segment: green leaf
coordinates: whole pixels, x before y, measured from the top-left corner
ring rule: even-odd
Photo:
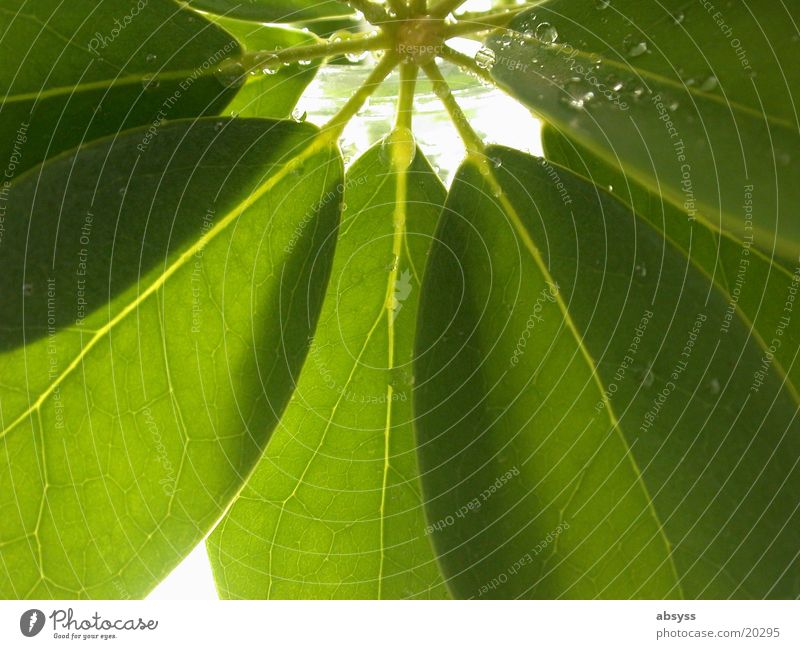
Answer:
[[[239,498],[209,539],[208,549],[220,593],[225,598],[386,598],[443,597],[447,595],[425,528],[416,457],[411,398],[413,342],[421,276],[445,193],[441,183],[420,154],[408,171],[408,198],[396,203],[397,179],[387,153],[378,145],[356,161],[346,176],[345,200],[347,205],[340,231],[329,290],[306,364],[290,403],[264,455]],[[394,258],[396,209],[408,209],[408,218],[399,258]]]
[[[737,315],[754,328],[753,335],[770,344],[776,330],[780,329],[782,342],[774,352],[773,363],[779,366],[791,384],[788,388],[800,393],[800,364],[794,361],[800,347],[800,326],[780,327],[786,296],[790,294],[797,264],[792,267],[768,258],[753,246],[749,236],[742,240],[716,230],[699,221],[689,221],[683,212],[625,175],[621,169],[612,167],[583,147],[565,137],[551,126],[545,126],[542,136],[546,157],[612,193],[684,253],[697,268],[713,279],[717,289],[726,296],[728,303],[725,319],[730,321]],[[753,199],[746,197],[742,207],[753,215],[753,206],[744,204]]]
[[[613,197],[566,170],[515,151],[492,148],[497,182],[468,162],[458,174],[446,206],[423,291],[418,339],[415,402],[419,425],[421,463],[429,520],[453,522],[442,525],[433,540],[452,589],[460,597],[575,597],[662,598],[795,597],[800,568],[796,552],[800,539],[796,494],[800,486],[797,395],[739,310],[726,322],[730,299],[679,247]],[[798,328],[791,314],[800,277],[799,268],[782,302],[784,322],[774,339]]]
[[[237,86],[214,76],[223,59],[240,55],[239,44],[226,33],[192,11],[178,8],[168,0],[150,0],[146,3],[112,0],[94,3],[62,2],[58,0],[8,0],[0,10],[0,31],[3,35],[4,64],[0,70],[0,159],[9,179],[47,158],[86,142],[121,130],[171,119],[217,114],[236,93]]]
[[[292,23],[316,18],[348,15],[353,13],[352,9],[344,3],[333,0],[187,0],[190,6],[204,11],[229,17],[266,23]]]
[[[0,559],[0,595],[8,598],[143,597],[203,538],[246,479],[289,397],[313,332],[328,275],[339,208],[338,196],[325,200],[341,180],[342,159],[311,126],[263,120],[203,119],[166,124],[142,153],[144,129],[107,139],[54,159],[13,183],[7,197],[8,212],[0,259],[4,272],[2,291],[14,304],[3,304],[3,352],[0,356]]]
[[[240,117],[261,117],[281,119],[290,117],[298,100],[317,72],[319,61],[283,65],[272,73],[250,75],[242,88],[226,109],[231,113]],[[268,51],[304,45],[312,45],[321,42],[313,35],[298,29],[268,25],[219,17],[213,20],[233,34],[247,51]]]
[[[796,57],[798,9],[785,3],[760,3],[756,13],[744,2],[705,6],[689,0],[652,1],[624,0],[602,3],[591,0],[555,0],[515,19],[511,26],[518,31],[494,34],[487,43],[497,53],[492,75],[523,102],[612,165],[621,164],[627,174],[680,207],[687,214],[741,237],[746,233],[742,205],[747,187],[753,186],[756,214],[752,230],[756,246],[767,253],[794,259],[800,252],[800,222],[795,215],[800,206],[800,127],[796,107],[800,101],[800,69],[786,63]]]

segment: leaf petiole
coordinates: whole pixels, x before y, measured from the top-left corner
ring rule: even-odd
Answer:
[[[283,65],[300,61],[308,61],[350,53],[359,53],[384,49],[390,44],[388,39],[383,33],[366,37],[354,37],[346,40],[328,41],[312,45],[297,46],[275,51],[266,50],[247,52],[238,60],[247,71],[258,69],[269,69],[273,70]]]
[[[349,99],[338,113],[321,129],[331,141],[338,139],[350,120],[357,114],[367,100],[397,65],[399,58],[394,52],[386,52],[364,82]]]
[[[500,27],[506,26],[508,22],[521,13],[541,3],[527,3],[502,12],[492,11],[481,13],[477,13],[461,16],[455,24],[445,26],[444,34],[446,38],[450,38],[463,35],[470,35]]]
[[[369,0],[344,0],[347,5],[363,14],[365,19],[374,25],[378,25],[389,21],[390,17],[384,7]]]
[[[445,17],[463,5],[466,0],[441,0],[431,8],[429,13],[433,17],[437,17],[441,18]]]
[[[497,82],[486,69],[480,67],[473,58],[454,49],[447,45],[444,45],[441,55],[443,59],[464,69],[496,87],[500,87]]]
[[[473,129],[454,97],[450,88],[435,62],[431,62],[423,66],[423,70],[433,84],[434,92],[443,104],[459,134],[466,148],[469,157],[484,164],[486,160],[484,143]]]

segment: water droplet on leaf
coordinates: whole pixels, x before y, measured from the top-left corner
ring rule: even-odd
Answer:
[[[644,54],[648,51],[648,47],[646,42],[642,41],[634,45],[629,49],[628,54],[629,57],[634,58],[640,56]]]
[[[487,70],[491,70],[496,61],[496,54],[492,49],[484,47],[477,52],[475,56],[475,63],[481,68]]]
[[[245,70],[241,63],[234,61],[230,61],[222,64],[216,71],[215,76],[222,85],[228,87],[240,87],[245,81]]]
[[[541,42],[550,44],[556,41],[558,37],[557,29],[551,24],[547,22],[543,22],[538,25],[535,32],[535,38]]]
[[[717,87],[718,83],[717,79],[714,75],[710,75],[700,86],[700,90],[705,92],[709,92],[713,90]]]

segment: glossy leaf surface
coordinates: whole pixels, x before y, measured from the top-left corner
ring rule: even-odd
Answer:
[[[493,149],[495,185],[469,163],[461,169],[450,194],[423,293],[415,395],[420,427],[420,455],[430,520],[454,519],[433,537],[450,584],[460,597],[790,597],[797,585],[798,516],[795,495],[800,480],[796,393],[740,311],[725,321],[730,298],[688,259],[684,251],[610,195],[566,170],[518,152]],[[455,515],[472,501],[479,505],[460,519]],[[783,300],[798,288],[800,275],[796,275]],[[444,287],[462,273],[461,288]]]
[[[57,159],[14,182],[8,200],[7,230],[0,251],[4,293],[14,304],[3,303],[3,351],[0,357],[0,494],[0,593],[6,597],[79,597],[110,598],[143,597],[200,541],[247,478],[289,397],[303,361],[325,289],[339,214],[338,197],[320,202],[341,180],[341,159],[335,151],[319,147],[306,157],[303,173],[286,162],[315,142],[315,128],[284,122],[215,119],[167,124],[142,155],[138,149],[146,130],[106,140]]]

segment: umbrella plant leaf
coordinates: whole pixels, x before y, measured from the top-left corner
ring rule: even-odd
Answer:
[[[55,159],[15,181],[8,196],[7,228],[0,255],[5,273],[3,291],[15,304],[4,308],[0,365],[0,522],[0,595],[11,598],[120,598],[144,596],[204,537],[247,478],[291,393],[316,322],[332,258],[340,199],[322,200],[342,179],[342,163],[338,152],[320,145],[314,127],[287,122],[212,119],[174,122],[165,126],[143,154],[138,149],[147,129],[104,140]]]
[[[800,221],[795,217],[800,205],[800,119],[796,110],[800,99],[800,69],[785,63],[796,58],[798,6],[779,2],[759,4],[757,12],[745,2],[728,2],[724,7],[685,0],[662,2],[635,0],[554,0],[517,17],[509,30],[494,34],[487,40],[496,60],[491,75],[529,107],[608,162],[621,166],[627,174],[680,207],[689,216],[741,237],[745,235],[746,220],[742,205],[751,186],[756,210],[751,229],[755,245],[768,254],[793,259],[800,255]]]
[[[344,191],[346,204],[330,284],[315,337],[296,390],[265,453],[244,490],[210,538],[208,548],[220,595],[227,598],[408,598],[448,596],[426,529],[418,476],[412,406],[412,353],[422,273],[446,191],[421,154],[408,170],[407,221],[399,258],[394,257],[397,176],[385,148],[378,144],[362,156],[348,171]]]
[[[197,9],[228,17],[265,23],[292,23],[317,18],[349,15],[354,11],[346,4],[332,0],[188,0],[189,5]]]
[[[145,124],[155,128],[164,120],[218,114],[238,91],[238,80],[217,72],[224,60],[239,57],[241,48],[232,36],[195,12],[181,8],[169,0],[79,2],[8,0],[0,10],[0,30],[4,64],[0,68],[0,160],[8,161],[7,173],[12,178],[47,158],[91,140]]]
[[[227,106],[226,111],[239,117],[259,117],[281,119],[290,117],[298,100],[308,85],[315,77],[319,64],[318,60],[299,62],[263,70],[255,70],[249,75],[237,94]],[[246,51],[268,51],[299,46],[313,45],[320,42],[313,34],[286,26],[265,25],[253,22],[221,17],[211,17],[215,22],[234,35]]]
[[[800,530],[796,496],[800,484],[797,392],[740,309],[727,319],[731,299],[678,245],[606,191],[563,168],[510,149],[490,149],[495,168],[485,176],[472,161],[461,168],[449,195],[423,288],[415,388],[423,482],[429,520],[445,522],[433,539],[449,583],[458,597],[607,598],[786,598],[795,594]],[[783,294],[782,307],[791,309],[800,280],[800,268]],[[772,337],[780,339],[789,325],[785,313]]]

